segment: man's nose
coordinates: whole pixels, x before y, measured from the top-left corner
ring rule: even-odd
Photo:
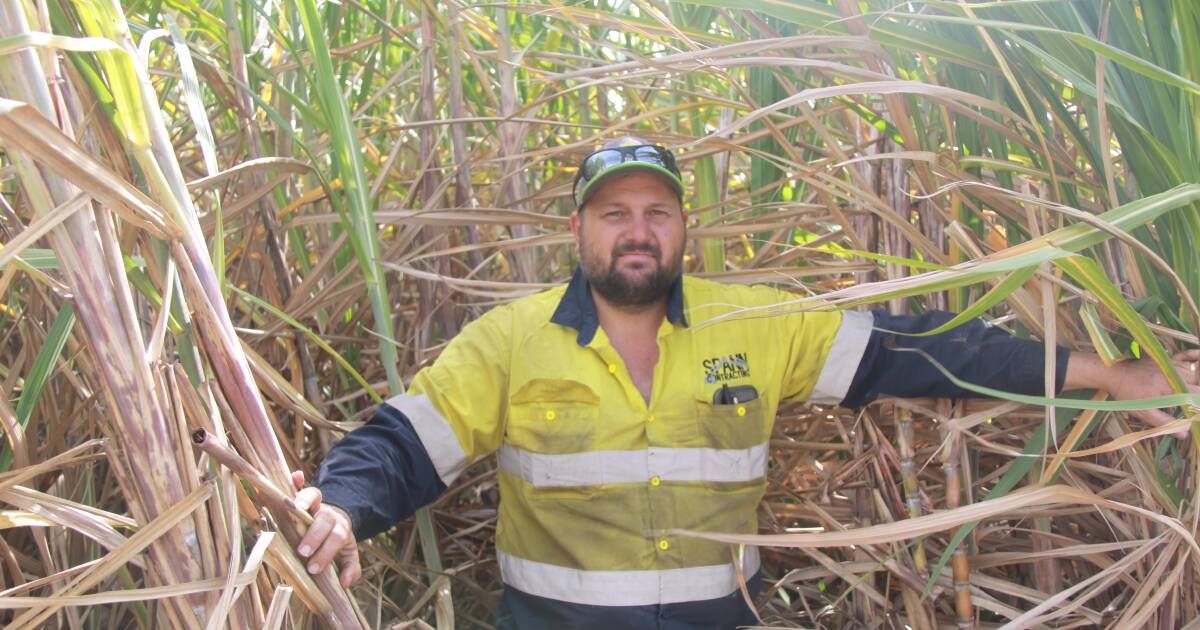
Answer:
[[[627,237],[631,240],[639,242],[645,242],[651,239],[652,233],[648,219],[643,215],[639,215],[635,214],[632,219],[628,227],[627,233]]]

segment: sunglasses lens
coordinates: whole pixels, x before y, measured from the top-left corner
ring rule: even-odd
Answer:
[[[610,167],[620,163],[624,157],[618,149],[601,150],[588,158],[583,167],[582,178],[589,180]]]
[[[633,156],[635,160],[662,165],[661,151],[656,146],[641,146],[634,148]]]
[[[679,177],[679,173],[672,153],[666,149],[662,147],[654,145],[636,147],[634,154],[636,160],[661,166]]]
[[[643,145],[631,147],[623,147],[600,150],[587,157],[578,172],[575,185],[575,193],[577,204],[583,190],[591,180],[611,168],[627,161],[642,162],[662,167],[679,177],[679,172],[676,166],[673,155],[667,149],[654,145]]]

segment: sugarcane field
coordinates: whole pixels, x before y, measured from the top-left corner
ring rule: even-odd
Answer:
[[[828,630],[1109,629],[1200,630],[1200,3],[1193,0],[538,0],[486,3],[457,0],[0,0],[0,626],[11,629],[163,629]]]

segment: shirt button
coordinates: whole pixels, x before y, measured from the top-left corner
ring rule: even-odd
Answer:
[[[652,414],[647,417],[647,422],[654,422],[655,420],[655,416]]]
[[[545,416],[546,420],[550,421],[554,421],[556,418],[556,412],[552,410],[548,410],[547,412],[546,410]]]
[[[658,543],[658,548],[661,550],[668,550],[670,546],[669,542],[665,539],[661,539]]]
[[[650,481],[650,485],[658,487],[661,483],[661,479],[658,475],[651,477]]]
[[[609,364],[608,366],[608,370],[610,374],[615,374],[617,370],[617,365],[615,364]]]
[[[739,406],[736,411],[737,415],[740,416],[745,416],[746,412],[746,408],[743,406]]]

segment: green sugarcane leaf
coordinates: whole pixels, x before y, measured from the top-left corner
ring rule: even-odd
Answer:
[[[357,382],[358,382],[377,405],[385,401],[369,382],[339,353],[327,342],[314,332],[297,320],[268,302],[230,284],[229,289],[249,304],[262,309],[304,334],[316,345],[325,352]]]
[[[183,82],[185,100],[190,118],[195,128],[207,176],[216,175],[220,170],[217,159],[217,149],[210,122],[202,98],[199,79],[192,58],[191,52],[183,33],[170,15],[164,15],[176,53]],[[220,196],[212,193],[212,200],[215,223],[212,242],[212,265],[217,277],[217,282],[223,292],[225,285],[225,255],[223,211]]]
[[[126,270],[126,276],[133,288],[150,302],[154,307],[163,308],[163,297],[149,276],[139,267],[145,263],[125,255],[123,262]],[[169,313],[167,325],[171,333],[176,336],[183,334],[184,329],[173,313]],[[177,303],[178,295],[173,301],[173,305]]]
[[[1088,290],[1116,315],[1118,319],[1133,336],[1143,352],[1147,352],[1177,392],[1189,392],[1188,388],[1177,372],[1166,350],[1138,313],[1134,310],[1103,272],[1094,260],[1079,255],[1054,261],[1054,264],[1067,273],[1084,288]]]
[[[952,267],[926,261],[903,257],[876,253],[867,251],[837,247],[826,248],[822,247],[811,247],[800,245],[792,248],[829,254],[850,259],[859,257],[880,262],[889,263],[907,267],[911,269],[930,270],[948,270]]]
[[[693,194],[698,206],[709,208],[700,214],[700,221],[704,224],[713,224],[721,217],[721,208],[719,204],[717,178],[713,156],[706,156],[696,161],[693,172],[694,181]],[[725,270],[725,247],[724,240],[720,238],[705,238],[701,247],[705,272],[719,272]]]
[[[126,139],[136,151],[143,150],[150,145],[150,134],[132,53],[117,45],[111,50],[99,50],[94,53],[104,71],[114,101],[117,123]],[[124,39],[128,34],[126,22],[116,3],[108,0],[81,0],[74,4],[80,24],[91,37],[110,40],[115,43]]]
[[[314,68],[315,86],[328,127],[331,143],[331,159],[334,173],[342,182],[346,204],[343,219],[349,229],[350,241],[366,284],[377,333],[380,337],[379,348],[390,390],[394,394],[402,393],[403,389],[398,370],[398,359],[392,342],[393,336],[387,285],[380,264],[379,246],[372,205],[367,197],[368,186],[361,158],[361,146],[342,92],[340,81],[334,70],[324,27],[321,23],[315,0],[297,0],[296,4],[310,48]]]
[[[73,37],[58,35],[54,35],[42,32],[32,32],[0,39],[0,55],[7,55],[29,47],[41,47],[74,52],[91,52],[121,50],[113,41],[99,37]]]
[[[929,13],[906,13],[906,17],[916,20],[937,21],[967,25],[973,28],[980,27],[992,28],[1003,31],[1032,32],[1061,36],[1099,55],[1151,79],[1200,95],[1200,84],[1140,57],[1084,34],[1036,24]]]
[[[872,295],[847,302],[841,305],[845,307],[873,303],[895,298],[921,295],[931,292],[969,286],[1007,273],[1038,266],[1043,263],[1071,256],[1069,251],[1047,245],[1042,245],[1013,255],[992,258],[981,263],[904,279],[902,288],[890,290],[885,289]]]
[[[1090,302],[1084,302],[1079,309],[1079,314],[1092,342],[1093,346],[1106,364],[1110,365],[1122,359],[1123,355],[1101,322],[1099,314],[1094,304]]]
[[[959,313],[946,323],[931,330],[917,333],[907,333],[878,329],[886,333],[907,336],[921,337],[941,334],[980,316],[990,308],[1005,299],[1032,278],[1037,271],[1037,267],[1029,267],[1012,272],[1007,278],[991,289],[967,309]]]
[[[19,258],[21,260],[32,268],[42,270],[59,268],[59,262],[57,257],[53,250],[40,248],[27,248]]]
[[[1084,223],[1077,223],[1055,230],[1037,239],[1020,244],[976,262],[963,264],[944,271],[935,271],[909,278],[879,284],[879,289],[869,295],[840,303],[841,308],[968,286],[1011,271],[1069,257],[1074,253],[1101,243],[1110,237],[1110,233],[1092,225]],[[1099,221],[1123,231],[1129,231],[1153,221],[1168,212],[1200,201],[1200,184],[1182,184],[1171,189],[1121,206],[1096,217]],[[826,299],[836,297],[839,291],[825,295]],[[890,289],[893,284],[901,284],[900,288]]]
[[[897,46],[905,50],[920,51],[941,58],[959,61],[975,66],[987,66],[990,59],[977,48],[930,31],[909,26],[907,22],[888,20],[869,20],[868,25],[871,39],[885,45]],[[815,31],[819,34],[845,34],[849,31],[843,15],[827,3],[808,0],[791,0],[784,2],[773,0],[687,0],[688,4],[761,12]]]
[[[23,390],[17,403],[15,413],[17,421],[22,427],[27,427],[34,407],[40,399],[45,387],[55,370],[57,362],[75,322],[75,314],[72,303],[66,301],[60,309],[47,334],[45,341],[35,358],[29,373],[25,378]],[[6,443],[0,455],[0,472],[8,471],[11,466],[13,454]]]
[[[321,22],[315,0],[296,0],[296,5],[310,49],[314,72],[315,86],[328,128],[333,173],[342,183],[345,204],[337,206],[343,222],[347,226],[351,244],[365,283],[373,317],[380,355],[391,395],[403,393],[393,332],[391,307],[385,275],[380,262],[380,247],[373,206],[368,198],[369,188],[361,158],[362,148],[342,91],[342,82],[335,72],[326,36],[328,30]],[[441,573],[442,567],[431,516],[427,507],[417,510],[416,519],[426,563],[433,573]]]

